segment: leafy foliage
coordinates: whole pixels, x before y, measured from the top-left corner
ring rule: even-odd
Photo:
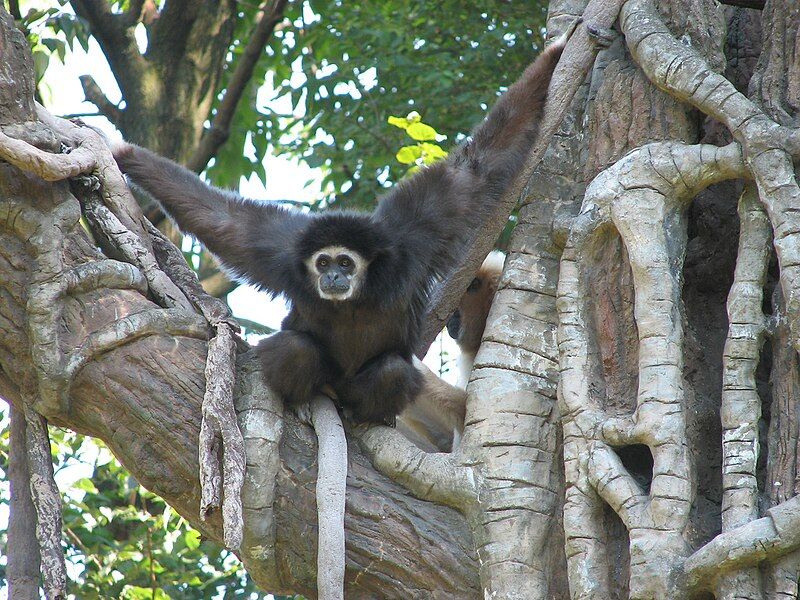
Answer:
[[[206,540],[160,498],[143,488],[114,458],[101,442],[65,430],[51,428],[52,451],[55,471],[63,493],[65,551],[74,594],[81,599],[118,598],[122,600],[159,599],[266,599],[268,595],[258,590],[234,555],[213,542]],[[6,479],[8,451],[8,432],[7,427],[0,437],[0,470]],[[0,503],[8,505],[7,487],[0,496]],[[5,532],[0,532],[0,547],[6,546]],[[7,426],[8,422],[0,409],[0,424]],[[5,580],[5,566],[0,565],[0,580]]]
[[[237,115],[231,137],[208,174],[217,183],[232,183],[252,172],[272,146],[276,152],[304,158],[309,165],[323,169],[323,194],[316,206],[371,207],[382,191],[405,175],[407,163],[396,163],[397,149],[405,143],[403,131],[386,126],[388,116],[417,110],[449,140],[459,142],[481,118],[498,93],[515,79],[540,48],[546,3],[518,3],[501,1],[467,3],[444,0],[423,3],[400,0],[381,2],[344,3],[339,0],[308,0],[291,5],[287,13],[292,25],[277,31],[255,77],[267,79],[274,91],[272,96],[252,94]],[[267,179],[280,174],[265,173]]]

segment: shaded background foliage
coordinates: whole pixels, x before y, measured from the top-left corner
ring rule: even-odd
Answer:
[[[308,208],[370,208],[383,190],[404,176],[410,165],[395,156],[402,147],[427,142],[446,148],[462,140],[497,95],[511,83],[540,48],[547,2],[514,3],[501,0],[468,3],[445,0],[419,3],[406,0],[352,3],[330,0],[290,2],[259,60],[231,123],[229,136],[204,173],[216,185],[237,188],[241,179],[256,175],[267,185],[283,174],[265,172],[263,158],[271,153],[297,158],[320,170],[322,192]],[[77,434],[52,428],[54,462],[57,471],[77,470],[65,495],[65,545],[81,598],[264,598],[232,555],[212,542],[205,541],[157,497],[143,489],[100,444]],[[38,80],[57,96],[58,85],[43,78],[51,61],[62,60],[79,45],[87,50],[94,34],[92,24],[75,15],[75,6],[83,3],[8,0],[6,4],[33,48]],[[255,2],[236,2],[228,15],[220,15],[233,30],[211,113],[200,116],[210,124],[244,51],[260,6]],[[158,112],[148,124],[120,125],[123,136],[141,144],[181,115]],[[441,135],[432,140],[418,140],[387,120],[416,112]],[[5,430],[0,439],[0,469],[5,480],[8,451],[7,419],[2,420]],[[211,261],[195,248],[186,257],[203,276]],[[135,25],[136,38],[147,56],[151,23]],[[156,10],[163,13],[171,0],[154,3],[147,1],[143,21]],[[135,0],[107,3],[115,16],[129,10]],[[0,504],[8,504],[8,488],[1,487]],[[189,150],[175,147],[173,159]],[[125,108],[131,100],[122,96],[119,106]],[[6,577],[0,560],[0,580]]]

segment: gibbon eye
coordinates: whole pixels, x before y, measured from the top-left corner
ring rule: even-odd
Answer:
[[[353,265],[353,261],[348,257],[347,256],[344,256],[340,257],[338,262],[340,267],[345,269],[350,267]]]
[[[481,284],[481,280],[477,277],[472,280],[467,289],[468,292],[472,292],[476,291],[480,288]]]
[[[316,266],[320,269],[324,269],[328,267],[330,263],[330,259],[326,256],[322,256],[317,259],[317,261]]]

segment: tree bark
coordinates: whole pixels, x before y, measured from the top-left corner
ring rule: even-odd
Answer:
[[[797,491],[797,410],[800,322],[800,192],[791,161],[800,155],[797,115],[800,9],[790,0],[771,1],[763,12],[721,6],[713,0],[623,1],[617,41],[599,55],[590,76],[578,88],[564,122],[528,185],[498,293],[468,390],[467,422],[461,447],[453,454],[425,454],[393,429],[347,425],[348,468],[345,523],[347,598],[681,598],[712,593],[721,598],[798,597],[800,526]],[[36,408],[53,423],[100,437],[141,483],[160,495],[210,538],[224,537],[219,514],[199,519],[202,494],[198,453],[210,326],[223,322],[197,290],[189,293],[159,252],[161,241],[127,205],[115,171],[88,137],[75,133],[73,152],[61,155],[59,126],[35,121],[29,60],[18,35],[7,35],[0,67],[0,153],[0,244],[0,393],[19,410]],[[240,557],[263,589],[314,595],[316,587],[316,436],[265,387],[250,349],[237,342],[233,398],[247,458],[241,501],[244,525]],[[559,31],[584,11],[586,1],[556,0],[551,3],[550,31]],[[71,187],[61,180],[89,170],[93,176]],[[78,219],[84,213],[97,237],[91,240]]]

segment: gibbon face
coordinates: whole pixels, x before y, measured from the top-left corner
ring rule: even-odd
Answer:
[[[500,251],[494,251],[487,256],[478,272],[467,289],[457,309],[447,323],[447,330],[450,336],[455,339],[462,351],[474,354],[478,350],[491,306],[497,289],[500,276],[502,272],[505,256]]]
[[[305,262],[310,278],[321,299],[337,302],[356,299],[362,288],[369,262],[358,252],[343,246],[327,246],[315,252]]]

